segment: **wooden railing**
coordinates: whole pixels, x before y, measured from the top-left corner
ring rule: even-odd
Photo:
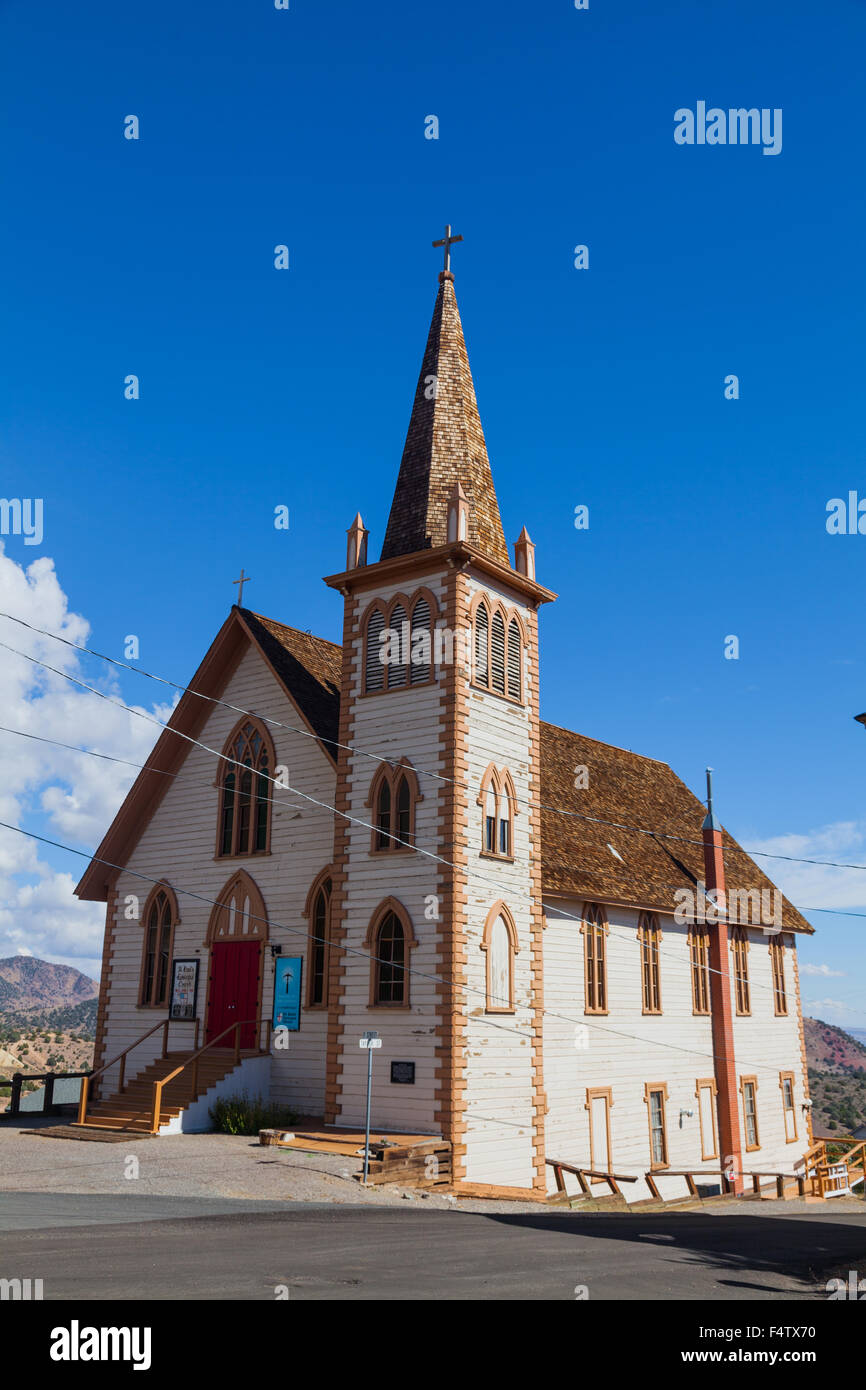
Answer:
[[[203,1046],[165,1077],[155,1081],[153,1087],[153,1099],[151,1121],[151,1132],[156,1135],[160,1129],[162,1098],[164,1088],[191,1066],[190,1104],[195,1098],[198,1091],[199,1060],[203,1054],[216,1047],[219,1042],[230,1033],[234,1032],[234,1066],[239,1065],[241,1058],[241,1030],[251,1027],[260,1027],[259,1021],[254,1019],[231,1024],[211,1041]],[[271,1023],[270,1019],[265,1019],[267,1044],[265,1048],[259,1048],[260,1056],[270,1050]],[[262,1035],[259,1031],[259,1043]]]
[[[84,1079],[82,1083],[78,1114],[78,1124],[84,1124],[86,1120],[87,1105],[93,1082],[102,1076],[120,1062],[118,1091],[123,1092],[125,1085],[126,1056],[159,1030],[163,1030],[162,1058],[167,1057],[169,1025],[173,1022],[189,1022],[193,1020],[173,1020],[167,1018],[156,1023],[145,1033],[110,1061]],[[199,1020],[195,1019],[194,1047],[198,1046]]]
[[[590,1169],[570,1164],[559,1160],[545,1159],[546,1164],[553,1168],[556,1182],[557,1192],[566,1194],[563,1172],[567,1172],[576,1176],[582,1192],[586,1196],[592,1196],[587,1180],[606,1182],[612,1195],[622,1196],[618,1183],[638,1181],[637,1177]]]
[[[866,1142],[848,1138],[835,1138],[817,1141],[794,1166],[802,1169],[802,1181],[810,1183],[811,1195],[823,1198],[846,1192],[862,1182],[866,1183]]]

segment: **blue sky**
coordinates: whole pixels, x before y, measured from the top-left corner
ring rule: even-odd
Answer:
[[[507,537],[526,524],[538,548],[538,576],[561,596],[542,618],[543,715],[551,720],[667,761],[701,795],[705,764],[715,766],[719,815],[745,844],[815,857],[866,863],[866,736],[851,716],[866,707],[862,598],[866,537],[826,534],[826,502],[865,486],[861,388],[864,337],[862,79],[866,10],[860,3],[690,3],[472,3],[453,8],[293,0],[287,13],[267,1],[42,7],[0,2],[3,341],[0,404],[2,495],[45,498],[45,539],[38,549],[8,537],[5,554],[19,566],[50,555],[70,610],[87,620],[92,645],[120,656],[126,633],[140,636],[142,665],[182,681],[191,674],[230,606],[241,564],[254,577],[246,598],[256,610],[337,639],[340,605],[320,579],[343,565],[346,526],[360,507],[378,555],[436,288],[439,254],[429,246],[448,220],[466,240],[453,251],[457,291]],[[812,1011],[864,1027],[864,919],[818,914],[803,960],[839,974],[808,997],[862,1011]],[[783,109],[783,151],[674,144],[674,111],[697,104]],[[866,874],[772,868],[797,903],[866,912]],[[31,828],[57,828],[32,785],[19,802]],[[117,689],[150,707],[154,688],[130,675]],[[273,269],[275,244],[289,245],[290,270]],[[126,374],[140,376],[141,400],[124,400]],[[290,506],[289,532],[271,526],[278,503]],[[589,245],[590,269],[574,270],[574,245]],[[576,504],[590,506],[589,531],[574,530]],[[122,138],[127,114],[140,117],[140,140]],[[726,635],[740,637],[740,660],[723,659]],[[739,376],[740,400],[723,398],[727,374]],[[439,116],[439,140],[423,138],[427,115]]]

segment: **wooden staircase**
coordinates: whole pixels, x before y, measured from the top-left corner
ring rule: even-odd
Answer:
[[[264,1055],[270,1051],[271,1020],[265,1020],[266,1046],[242,1051],[240,1038],[261,1029],[258,1020],[244,1020],[230,1025],[210,1042],[198,1048],[199,1021],[195,1020],[193,1050],[168,1052],[168,1037],[172,1019],[160,1021],[117,1056],[82,1081],[78,1118],[78,1127],[157,1135],[161,1128],[204,1095],[247,1057]],[[127,1084],[126,1079],[127,1056],[160,1029],[162,1033],[162,1054]],[[115,1067],[119,1067],[116,1092],[109,1097],[91,1100],[92,1084]],[[233,1040],[233,1046],[228,1046],[223,1039]]]
[[[126,1131],[132,1133],[148,1134],[153,1132],[154,1106],[154,1083],[162,1082],[179,1068],[185,1068],[163,1087],[159,1108],[159,1126],[165,1125],[230,1073],[238,1064],[233,1047],[210,1050],[199,1058],[195,1091],[191,1090],[191,1073],[187,1065],[194,1055],[192,1051],[169,1053],[151,1063],[122,1089],[107,1097],[89,1104],[83,1127]],[[242,1052],[241,1057],[257,1055],[253,1052]]]

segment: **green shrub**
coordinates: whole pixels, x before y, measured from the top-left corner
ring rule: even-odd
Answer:
[[[217,1132],[235,1135],[256,1136],[262,1128],[290,1128],[297,1120],[297,1114],[287,1107],[263,1099],[261,1095],[250,1097],[245,1093],[218,1099],[209,1112]]]

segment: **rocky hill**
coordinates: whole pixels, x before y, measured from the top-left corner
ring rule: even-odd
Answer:
[[[21,955],[0,960],[0,1019],[13,1014],[17,1016],[74,1007],[98,996],[98,985],[93,980],[71,967],[49,963],[35,957]]]
[[[812,1123],[841,1136],[866,1122],[866,1045],[841,1029],[820,1020],[804,1017],[804,1026],[811,1098],[813,1102]]]

